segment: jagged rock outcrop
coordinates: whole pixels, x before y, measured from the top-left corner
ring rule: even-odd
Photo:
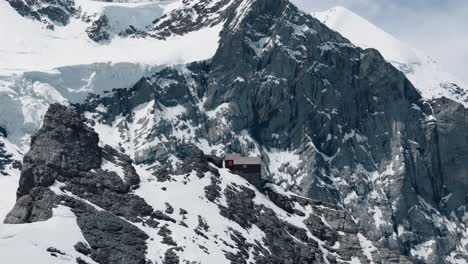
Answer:
[[[148,236],[143,232],[127,221],[155,223],[151,216],[153,209],[142,199],[132,194],[130,190],[139,184],[139,178],[131,164],[129,158],[108,146],[101,149],[98,145],[99,139],[97,134],[85,125],[83,117],[77,111],[58,104],[50,105],[49,110],[44,118],[43,126],[31,140],[31,149],[24,157],[22,173],[17,194],[18,198],[16,205],[3,222],[10,224],[18,224],[49,220],[53,215],[53,208],[60,204],[68,205],[76,215],[78,224],[83,234],[90,246],[89,256],[100,263],[145,263],[146,240]],[[120,176],[117,172],[107,169],[120,166],[125,175]],[[94,206],[86,203],[81,199],[85,199]],[[103,163],[114,164],[103,167]],[[105,212],[98,209],[103,208]]]
[[[107,16],[105,14],[100,16],[96,19],[97,20],[92,21],[90,26],[86,29],[86,33],[87,33],[89,38],[96,42],[107,42],[110,40],[111,36],[111,28],[109,24],[109,20]]]
[[[235,0],[236,1],[225,0],[215,1],[215,2],[208,0],[197,0],[193,1],[186,1],[178,8],[154,20],[150,28],[148,35],[159,39],[164,39],[173,35],[183,35],[200,29],[217,25],[223,22],[225,18],[232,15],[243,1]]]
[[[10,174],[7,171],[9,167],[14,169],[18,169],[21,168],[21,163],[18,159],[17,161],[14,156],[10,151],[5,141],[6,140],[8,135],[7,130],[0,126],[0,176],[6,176]]]
[[[21,15],[25,17],[31,18],[45,24],[47,28],[54,29],[54,25],[66,26],[69,22],[71,17],[77,13],[78,11],[75,6],[74,0],[7,0],[12,7]]]
[[[9,174],[6,172],[7,166],[13,166],[13,168],[19,168],[21,167],[21,163],[13,158],[13,155],[7,151],[5,147],[5,143],[0,141],[0,175],[3,176],[5,176]]]

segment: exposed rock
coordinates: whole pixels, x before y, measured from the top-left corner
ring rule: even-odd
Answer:
[[[8,135],[6,129],[0,126],[0,137],[2,137],[6,138]]]
[[[175,252],[173,251],[175,251],[172,247],[165,252],[165,257],[163,263],[164,264],[179,264],[179,258]]]
[[[230,186],[224,190],[224,194],[226,197],[227,207],[221,207],[220,213],[225,217],[234,221],[244,228],[250,228],[252,224],[256,222],[253,199],[255,195],[254,191],[243,186],[240,187],[242,191],[237,191],[234,186]]]
[[[111,35],[111,28],[109,24],[109,20],[106,15],[102,15],[92,22],[90,26],[86,29],[86,33],[87,33],[89,38],[96,42],[106,42],[110,41]]]
[[[158,236],[159,235],[163,237],[162,242],[164,244],[166,244],[172,246],[177,246],[177,243],[173,240],[171,236],[172,232],[167,228],[167,225],[163,225],[158,232]]]
[[[230,13],[234,11],[241,1],[234,1],[224,0],[213,2],[206,0],[201,0],[194,4],[187,2],[183,2],[183,6],[170,12],[155,20],[149,34],[153,37],[160,39],[165,39],[173,35],[183,35],[189,32],[196,31],[204,27],[217,25],[223,21]]]
[[[443,189],[441,195],[445,197],[439,202],[442,208],[448,214],[453,211],[460,213],[459,207],[466,206],[466,198],[468,186],[468,110],[461,105],[445,98],[441,98],[431,103],[437,123],[438,139],[438,144],[440,152],[444,154],[439,156],[442,169],[443,179]],[[459,215],[460,218],[464,216]]]
[[[260,153],[264,162],[264,178],[297,194],[296,197],[283,197],[277,193],[270,193],[270,198],[288,213],[300,216],[308,215],[294,204],[309,204],[297,197],[302,196],[321,203],[332,211],[323,210],[323,216],[332,228],[351,235],[346,241],[350,248],[344,256],[354,254],[358,232],[371,241],[380,241],[378,246],[387,253],[389,259],[403,261],[405,257],[395,257],[400,254],[411,256],[411,249],[424,242],[435,239],[441,256],[447,256],[449,252],[459,253],[456,244],[459,243],[454,230],[448,237],[436,236],[445,231],[433,224],[441,219],[451,219],[451,210],[456,210],[459,224],[465,212],[464,189],[448,185],[446,173],[457,175],[455,180],[463,183],[461,175],[466,174],[463,157],[468,151],[450,142],[457,140],[464,142],[462,129],[467,121],[456,105],[448,107],[449,111],[444,112],[424,101],[404,75],[385,61],[376,50],[363,50],[354,46],[347,40],[318,21],[300,11],[286,0],[259,0],[245,3],[245,11],[241,17],[225,8],[227,17],[220,41],[220,46],[212,60],[197,62],[182,67],[170,67],[144,78],[132,88],[117,90],[112,97],[94,98],[81,107],[89,112],[102,103],[108,111],[101,116],[108,123],[115,121],[116,116],[133,117],[132,111],[144,103],[158,101],[152,106],[154,117],[161,118],[145,135],[148,142],[162,142],[141,151],[138,162],[154,165],[154,171],[159,181],[171,181],[173,175],[182,175],[195,169],[200,177],[206,177],[208,171],[215,175],[209,162],[204,162],[200,155],[189,156],[180,153],[198,153],[187,147],[191,142],[207,142],[214,152]],[[228,206],[220,209],[223,215],[247,228],[258,221],[252,212],[255,207],[250,201],[249,191],[238,192],[233,186],[223,191],[216,176],[211,176],[211,184],[205,187],[205,197],[213,202],[224,195],[227,198]],[[317,236],[336,242],[336,233],[328,232],[328,227],[319,218],[310,219],[310,227]],[[443,115],[451,125],[451,113],[462,124],[452,131],[448,125],[444,133],[432,116]],[[169,107],[183,107],[186,110],[173,121],[163,117],[164,110]],[[275,159],[277,153],[298,159],[285,161]],[[178,13],[167,14],[165,20],[155,21],[156,27]],[[170,160],[176,156],[182,163],[174,167]],[[401,234],[399,238],[398,228],[415,234],[412,236]],[[194,135],[183,139],[176,135]],[[190,164],[203,164],[207,169]],[[421,217],[430,213],[434,218]],[[169,37],[172,33],[158,32]],[[450,193],[457,193],[452,200]],[[451,134],[444,139],[443,133]],[[448,243],[453,238],[457,243]],[[219,167],[216,160],[211,163]],[[445,216],[434,212],[444,212]]]
[[[79,257],[77,258],[76,259],[76,263],[79,264],[90,264]]]
[[[78,242],[74,247],[76,251],[84,255],[89,255],[91,253],[91,249],[86,245],[82,242]]]
[[[153,210],[143,199],[131,193],[131,184],[139,184],[139,179],[129,158],[107,146],[102,150],[98,145],[99,139],[96,133],[85,126],[83,117],[74,109],[59,105],[51,105],[45,116],[42,128],[38,132],[32,139],[30,151],[25,155],[23,168],[17,195],[18,199],[13,209],[5,219],[5,223],[16,224],[48,220],[53,216],[52,209],[59,204],[70,207],[77,217],[77,222],[90,248],[81,243],[76,244],[75,249],[81,253],[89,256],[98,263],[146,263],[146,243],[147,235],[128,221],[139,222],[147,221],[150,226],[155,222],[151,217]],[[118,161],[124,166],[127,175],[123,181],[115,172],[108,172],[101,169],[101,162],[104,157],[109,160]],[[84,203],[79,198],[84,199],[108,211],[98,211],[92,206]],[[53,184],[57,184],[53,192],[49,189]],[[72,193],[74,196],[63,195],[66,192]]]
[[[186,215],[188,213],[185,209],[181,208],[180,207],[179,215]]]
[[[6,176],[9,174],[7,168],[10,167],[16,169],[20,169],[22,165],[20,161],[14,159],[12,154],[8,152],[4,142],[1,141],[1,135],[0,136],[0,176]],[[0,129],[0,134],[1,134],[1,130]],[[6,131],[5,134],[6,136]]]
[[[219,184],[220,180],[215,176],[210,176],[211,184],[205,187],[205,195],[208,200],[212,202],[221,197],[220,190],[221,192],[221,189],[218,184]]]
[[[66,255],[65,253],[58,249],[53,247],[49,247],[48,249],[47,247],[47,252],[50,252],[52,256],[54,253],[55,255],[56,257],[56,254],[62,255]]]
[[[242,187],[238,190],[228,186],[225,190],[228,208],[221,207],[221,214],[226,217],[238,223],[245,228],[250,228],[252,224],[257,225],[266,235],[264,243],[268,247],[268,251],[264,250],[255,258],[257,263],[276,263],[280,260],[284,263],[319,263],[320,256],[316,256],[318,246],[316,242],[306,236],[306,230],[302,230],[287,223],[280,220],[274,211],[269,208],[259,205],[254,204],[252,200],[255,195],[252,190]],[[233,232],[232,237],[241,251],[236,255],[227,255],[228,259],[233,263],[244,263],[249,257],[248,253],[251,248],[255,248],[255,245],[250,245],[245,243],[245,239],[239,233]]]
[[[172,214],[174,212],[174,208],[168,203],[166,203],[166,211],[164,211],[168,214]]]
[[[169,216],[158,210],[157,210],[155,211],[154,211],[152,215],[155,219],[171,222],[176,223],[176,220]]]
[[[14,207],[6,217],[3,223],[10,224],[18,224],[35,222],[47,220],[53,216],[52,210],[58,203],[60,200],[53,192],[45,188],[40,187],[38,188],[34,188],[29,194],[19,197]]]
[[[7,0],[10,4],[21,16],[34,19],[43,23],[50,29],[54,29],[54,25],[64,26],[68,24],[70,20],[69,19],[79,11],[76,9],[74,0]]]
[[[146,234],[131,224],[105,211],[83,212],[77,211],[81,209],[73,208],[78,215],[77,222],[85,238],[91,246],[91,258],[99,263],[125,263],[146,264],[145,254],[147,247],[145,241],[148,237]]]

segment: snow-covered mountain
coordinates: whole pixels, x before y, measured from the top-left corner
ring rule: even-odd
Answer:
[[[466,205],[468,161],[467,110],[452,93],[426,96],[419,85],[414,86],[398,69],[387,63],[385,51],[357,48],[354,43],[296,7],[286,0],[202,0],[130,1],[0,0],[0,34],[9,36],[0,45],[0,138],[0,220],[0,261],[8,263],[302,263],[468,263],[468,238]],[[261,156],[263,187],[222,167],[222,156],[227,153]],[[413,51],[401,46],[399,63],[407,63]]]
[[[343,7],[335,7],[329,10],[311,14],[332,29],[338,32],[348,39],[354,44],[363,48],[373,48],[378,50],[384,57],[388,61],[395,67],[403,72],[424,97],[430,99],[443,97],[444,96],[461,103],[468,107],[468,86],[449,73],[443,70],[437,62],[430,57],[411,47],[374,25],[370,22],[349,10]]]

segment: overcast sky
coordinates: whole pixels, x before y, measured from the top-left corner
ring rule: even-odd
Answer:
[[[443,68],[452,73],[468,84],[468,0],[291,0],[303,9],[309,11],[322,11],[338,5],[346,7],[361,16],[413,47],[419,49],[439,62]]]

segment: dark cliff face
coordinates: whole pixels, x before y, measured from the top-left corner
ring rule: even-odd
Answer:
[[[53,184],[55,180],[54,170],[72,171],[87,171],[101,167],[101,150],[98,146],[99,139],[97,134],[86,127],[83,123],[82,119],[78,113],[72,110],[66,112],[64,106],[58,105],[52,105],[44,118],[44,124],[37,134],[31,138],[31,148],[24,158],[23,176],[20,181],[20,187],[17,194],[20,197],[29,193],[32,188],[41,186],[47,187]]]
[[[75,6],[75,2],[71,0],[8,0],[6,1],[22,16],[31,18],[45,24],[49,29],[54,29],[54,25],[64,26],[68,24],[70,20],[70,18],[78,12]]]
[[[464,214],[463,207],[467,204],[468,173],[468,110],[461,105],[445,98],[441,98],[433,101],[431,104],[434,110],[434,114],[437,121],[438,143],[440,154],[440,162],[442,170],[443,182],[443,198],[440,202],[441,208],[448,214],[455,212],[458,217],[462,218]]]
[[[395,233],[398,226],[405,226],[417,235],[401,244],[402,252],[409,254],[407,246],[425,241],[442,230],[430,224],[431,220],[424,220],[425,210],[421,203],[442,211],[443,196],[453,193],[467,193],[458,187],[445,185],[444,182],[454,182],[452,176],[463,182],[467,169],[460,166],[458,175],[450,172],[450,177],[443,172],[453,171],[453,166],[442,160],[456,158],[467,153],[465,148],[455,155],[445,146],[441,146],[441,134],[430,105],[424,101],[404,75],[392,67],[374,50],[363,50],[353,47],[349,42],[311,18],[297,11],[295,7],[283,1],[257,1],[237,30],[226,30],[220,49],[211,61],[205,90],[207,98],[205,105],[208,109],[214,109],[225,102],[230,102],[233,112],[229,117],[236,132],[247,130],[258,144],[265,148],[298,149],[305,160],[303,167],[305,178],[299,186],[290,186],[298,192],[312,198],[333,203],[346,203],[347,195],[354,193],[362,197],[349,206],[364,229],[370,224],[365,218],[379,213],[369,214],[367,206],[373,208],[375,203],[384,209],[382,214],[393,223],[378,224],[378,219],[371,219],[380,229],[371,232],[371,236],[377,239],[382,236],[387,237],[389,246],[394,243],[390,237]],[[464,199],[452,199],[450,211],[464,205]],[[463,128],[459,127],[454,134],[463,133]],[[467,120],[450,120],[463,124]],[[441,249],[440,255],[448,253]],[[275,133],[280,138],[272,138]],[[445,243],[442,237],[440,246]],[[426,223],[422,228],[421,221]]]

